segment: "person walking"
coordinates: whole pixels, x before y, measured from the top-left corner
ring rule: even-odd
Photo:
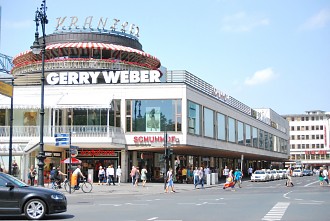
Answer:
[[[132,180],[132,184],[134,187],[135,183],[135,176],[136,168],[137,167],[133,166],[132,167],[130,174]]]
[[[147,174],[148,172],[145,166],[144,167],[141,171],[141,175],[142,185],[144,188],[146,183],[147,178]]]
[[[166,186],[165,193],[168,193],[169,189],[170,186],[171,188],[171,192],[175,192],[174,188],[173,177],[173,172],[172,168],[169,168],[169,171],[167,173],[167,181]]]
[[[223,170],[223,175],[226,181],[226,179],[227,179],[229,174],[229,170],[227,166],[225,166],[225,168]]]
[[[324,183],[323,180],[324,182],[323,171],[323,167],[320,167],[319,172],[319,177],[320,185],[321,187]]]
[[[120,186],[121,181],[121,177],[122,173],[121,167],[119,164],[118,167],[116,170],[116,174],[118,185]]]
[[[105,171],[103,167],[101,166],[99,166],[99,170],[98,175],[99,181],[98,185],[102,184],[103,185],[105,177]]]
[[[106,171],[106,175],[108,180],[108,184],[110,187],[111,182],[114,186],[115,185],[115,181],[114,178],[115,172],[113,166],[114,165],[109,165]]]
[[[134,186],[138,186],[138,183],[140,178],[140,174],[139,167],[136,167],[135,174],[135,182]]]
[[[326,167],[325,167],[323,171],[323,179],[327,184],[328,186],[329,184],[328,175],[328,171]]]
[[[195,187],[196,189],[196,187],[199,182],[198,168],[196,166],[195,169],[193,172],[194,185]]]
[[[35,181],[35,177],[37,173],[35,167],[34,169],[34,165],[31,165],[28,175],[28,177],[30,181],[30,185],[33,186],[34,186]]]
[[[253,172],[253,168],[251,167],[248,168],[248,173],[251,178]]]
[[[292,167],[289,167],[287,171],[287,179],[286,186],[289,187],[293,187],[294,185],[292,181],[293,170]]]
[[[200,184],[202,189],[204,188],[204,172],[203,167],[199,167],[201,168],[198,170],[198,179],[199,181],[195,183],[195,189],[197,185]]]
[[[234,173],[235,186],[237,182],[240,189],[241,188],[242,176],[242,172],[237,168],[235,172]]]

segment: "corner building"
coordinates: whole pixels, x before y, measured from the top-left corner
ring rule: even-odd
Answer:
[[[122,180],[129,181],[129,173],[132,166],[147,167],[151,181],[162,180],[164,169],[164,145],[174,150],[169,161],[172,168],[207,166],[215,172],[221,171],[226,165],[230,168],[242,168],[245,172],[251,165],[254,169],[276,167],[282,168],[289,155],[289,133],[288,122],[270,109],[253,109],[187,71],[169,71],[162,67],[159,59],[143,51],[137,36],[113,30],[109,32],[84,30],[82,31],[56,31],[46,37],[45,71],[45,91],[44,95],[45,117],[44,124],[45,178],[53,165],[61,165],[64,171],[68,166],[61,161],[69,157],[69,146],[56,142],[55,135],[72,132],[71,144],[78,147],[76,158],[82,161],[83,171],[93,182],[97,181],[98,167],[113,164],[116,169],[119,164],[123,170]],[[32,165],[36,165],[39,148],[39,132],[41,88],[40,84],[42,64],[40,55],[35,55],[29,50],[14,57],[12,74],[15,78],[14,101],[13,145],[21,150],[13,153],[21,169],[18,175],[25,181],[28,168]],[[2,158],[8,157],[10,99],[0,95],[0,131],[0,144],[3,150]]]

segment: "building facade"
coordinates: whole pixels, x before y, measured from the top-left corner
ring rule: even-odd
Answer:
[[[284,116],[289,123],[290,131],[290,158],[291,162],[286,163],[288,164],[291,163],[299,167],[303,167],[311,169],[317,168],[324,165],[330,165],[330,153],[329,134],[330,118],[330,114],[324,111],[316,110],[312,111],[307,111],[303,114],[298,114],[286,115]]]
[[[62,161],[69,156],[69,146],[56,144],[55,135],[71,132],[71,144],[78,147],[77,158],[82,161],[83,170],[94,182],[97,178],[98,167],[113,164],[116,169],[119,164],[123,169],[123,179],[129,181],[129,169],[133,166],[148,167],[151,180],[161,180],[164,172],[164,157],[165,147],[172,149],[174,153],[170,159],[170,166],[177,168],[201,166],[209,167],[215,172],[219,172],[226,165],[232,168],[240,167],[244,170],[251,166],[255,168],[268,168],[272,165],[283,167],[289,153],[289,131],[288,122],[270,109],[253,109],[187,71],[170,71],[161,66],[160,60],[153,56],[144,52],[137,36],[132,33],[126,33],[124,25],[121,31],[113,30],[105,32],[85,29],[78,31],[57,29],[53,34],[47,35],[46,42],[44,107],[45,107],[44,123],[45,177],[53,165],[62,165],[63,169],[67,169],[67,165]],[[36,164],[39,146],[40,97],[41,55],[33,55],[29,49],[14,57],[12,74],[15,78],[14,101],[13,146],[18,150],[13,152],[22,169],[19,177],[26,179],[27,168]],[[0,142],[3,158],[8,156],[10,98],[0,95]]]

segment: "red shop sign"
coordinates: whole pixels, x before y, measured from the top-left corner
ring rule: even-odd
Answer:
[[[116,156],[116,154],[114,150],[110,150],[96,149],[92,149],[90,150],[79,150],[79,156],[94,156],[92,157],[97,156]]]

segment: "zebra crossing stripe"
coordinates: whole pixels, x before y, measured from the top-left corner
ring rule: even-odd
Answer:
[[[286,210],[290,204],[289,202],[278,202],[262,219],[262,220],[267,221],[280,221],[282,218]]]

